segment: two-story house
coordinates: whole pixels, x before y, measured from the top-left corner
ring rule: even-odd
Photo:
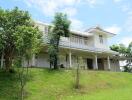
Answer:
[[[81,57],[83,61],[83,65],[82,66],[86,69],[106,70],[116,71],[120,71],[119,62],[119,60],[114,58],[118,53],[113,51],[109,49],[108,43],[108,39],[114,36],[115,34],[108,32],[102,29],[98,26],[85,30],[87,31],[85,31],[83,32],[71,30],[71,34],[72,33],[70,37],[61,37],[59,48],[60,49],[59,56],[59,64],[64,66],[66,68],[70,68],[76,66],[77,66],[79,58],[80,57]],[[32,66],[41,67],[50,67],[49,58],[47,51],[48,45],[46,41],[49,41],[47,40],[48,32],[48,24],[37,22],[36,24],[43,33],[43,37],[44,41],[45,44],[43,49],[39,55],[35,56],[33,56],[31,63]]]

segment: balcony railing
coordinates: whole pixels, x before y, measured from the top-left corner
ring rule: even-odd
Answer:
[[[77,43],[73,42],[68,38],[64,39],[60,39],[60,44],[59,42],[60,47],[68,48],[75,49],[83,50],[87,51],[98,52],[103,52],[107,51],[111,52],[112,51],[106,48],[101,48],[103,49],[99,48],[96,48],[93,46],[88,45],[84,44]],[[49,40],[47,36],[44,36],[44,41],[45,43],[49,43]]]
[[[72,48],[80,49],[93,51],[94,49],[94,48],[87,45],[73,42],[70,41],[70,39],[66,40],[60,40],[60,46],[64,47],[63,46],[65,47]]]

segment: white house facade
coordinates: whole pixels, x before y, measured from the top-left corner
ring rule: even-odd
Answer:
[[[118,59],[114,59],[118,53],[113,51],[109,49],[108,43],[108,39],[114,36],[115,34],[105,31],[99,27],[97,26],[98,27],[93,27],[83,32],[71,30],[72,35],[71,33],[70,37],[61,37],[61,39],[59,45],[59,65],[63,66],[65,68],[71,68],[77,66],[80,59],[81,57],[81,62],[83,62],[81,66],[85,69],[89,69],[104,70],[116,71],[120,71],[119,61]],[[50,67],[49,58],[47,51],[48,45],[47,43],[48,39],[48,24],[40,23],[42,22],[37,22],[36,24],[43,33],[43,39],[45,44],[43,50],[37,55],[38,56],[34,55],[31,62],[31,66],[40,67],[45,67],[49,68]]]

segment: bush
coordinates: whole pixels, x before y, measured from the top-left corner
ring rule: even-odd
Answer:
[[[132,72],[132,66],[124,66],[124,72]]]

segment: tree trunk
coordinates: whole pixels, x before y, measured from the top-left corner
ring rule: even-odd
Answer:
[[[9,72],[11,68],[12,64],[12,58],[6,55],[5,58],[5,68],[6,72]]]
[[[79,89],[79,85],[80,77],[79,68],[79,64],[77,65],[76,74],[76,83],[75,88],[78,89]]]
[[[52,62],[50,60],[50,70],[52,67]]]
[[[4,51],[5,64],[5,68],[6,72],[9,72],[12,66],[12,64],[13,52],[14,50],[10,48],[6,48]]]
[[[58,69],[58,62],[57,55],[55,56],[54,65],[54,69]]]
[[[1,56],[1,70],[3,67],[4,57],[4,53],[2,51]]]
[[[30,66],[30,60],[28,58],[28,62],[27,65],[28,63],[27,68],[27,72],[28,74],[28,69]],[[24,67],[23,65],[22,67]]]
[[[52,57],[50,54],[50,70],[52,68],[53,62],[51,61]]]
[[[22,67],[21,70],[20,74],[19,72],[20,84],[20,96],[21,100],[25,99],[24,98],[24,74],[23,76],[24,72],[24,67]]]
[[[54,69],[58,69],[58,57],[59,47],[60,35],[57,39],[56,50],[57,50],[57,54],[55,56],[54,65]]]

